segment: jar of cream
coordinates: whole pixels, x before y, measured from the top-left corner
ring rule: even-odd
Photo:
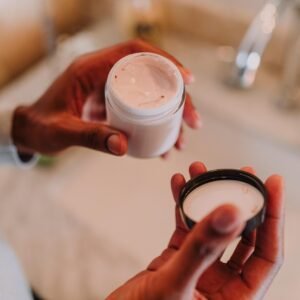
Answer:
[[[181,216],[187,228],[190,229],[198,222],[218,207],[225,204],[230,204],[235,206],[240,210],[243,220],[247,223],[242,235],[247,235],[256,228],[263,223],[265,216],[267,193],[264,185],[258,177],[243,171],[231,169],[223,169],[221,170],[216,170],[205,173],[187,182],[180,195],[180,210]]]
[[[143,158],[147,158],[159,156],[165,153],[173,147],[179,135],[182,119],[185,97],[185,88],[182,76],[175,64],[166,58],[156,54],[150,53],[137,53],[125,57],[120,60],[114,65],[109,74],[105,89],[106,107],[107,117],[109,125],[124,132],[128,137],[128,154],[134,157]]]

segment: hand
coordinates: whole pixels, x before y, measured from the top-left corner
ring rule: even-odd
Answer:
[[[127,137],[122,133],[98,121],[105,121],[104,89],[108,74],[112,67],[118,60],[127,55],[138,52],[151,52],[163,55],[173,61],[178,67],[186,83],[190,83],[193,79],[192,74],[186,69],[171,55],[140,40],[134,40],[80,57],[62,74],[56,80],[39,100],[31,106],[17,108],[14,114],[12,133],[13,140],[19,151],[29,153],[39,152],[43,154],[54,154],[71,146],[81,146],[121,156],[127,152]],[[192,104],[190,96],[188,94],[184,112],[184,119],[189,126],[195,128],[199,126],[199,117]],[[175,146],[180,149],[183,145],[183,139],[181,134]],[[88,114],[88,121],[83,120],[83,116]],[[89,108],[87,114],[85,108]]]
[[[199,299],[226,300],[262,299],[282,263],[283,251],[283,179],[277,175],[270,176],[265,184],[269,195],[267,206],[266,220],[262,226],[256,230],[249,239],[242,238],[228,262],[223,264],[220,259],[224,250],[233,239],[237,237],[244,227],[240,218],[239,211],[234,206],[227,205],[220,207],[195,226],[192,231],[187,231],[180,217],[178,207],[176,207],[176,229],[166,250],[149,265],[147,269],[130,280],[109,296],[107,300],[143,300],[151,299],[180,300]],[[171,183],[173,194],[176,201],[185,183],[183,175],[177,174],[172,177]],[[194,177],[206,172],[206,167],[201,163],[197,162],[190,165],[190,176]],[[252,168],[244,168],[244,170],[253,173]]]

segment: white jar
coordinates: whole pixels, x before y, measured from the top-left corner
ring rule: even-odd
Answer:
[[[143,158],[147,158],[159,156],[165,153],[173,147],[178,137],[180,130],[185,99],[185,88],[182,76],[175,64],[163,56],[151,53],[138,53],[124,57],[115,64],[109,74],[105,91],[107,117],[109,125],[127,134],[128,138],[128,154],[135,157]]]

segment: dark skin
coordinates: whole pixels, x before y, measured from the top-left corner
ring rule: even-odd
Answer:
[[[55,154],[71,146],[81,146],[119,156],[124,155],[127,151],[127,138],[125,134],[106,125],[104,90],[108,74],[114,64],[123,57],[130,54],[140,52],[152,52],[165,56],[174,62],[179,69],[186,84],[193,82],[193,76],[181,63],[168,53],[145,42],[138,40],[128,41],[78,58],[66,71],[62,73],[42,96],[32,105],[19,107],[15,110],[12,131],[12,138],[19,151],[28,154],[37,152],[50,155]],[[187,95],[183,119],[191,128],[199,128],[200,120],[189,95]],[[175,147],[182,150],[184,145],[182,130]],[[83,111],[89,106],[88,112]]]
[[[240,214],[236,207],[228,205],[220,207],[199,223],[190,232],[186,229],[180,217],[178,207],[176,205],[176,229],[172,236],[168,246],[159,257],[153,260],[146,270],[140,273],[111,294],[107,300],[153,300],[184,300],[195,299],[230,300],[262,299],[280,268],[283,260],[283,228],[284,224],[283,179],[277,175],[273,175],[267,179],[265,184],[268,194],[266,221],[248,238],[242,238],[228,262],[224,263],[220,261],[223,251],[240,233],[245,225],[240,218]],[[171,181],[172,190],[174,198],[177,203],[180,192],[186,182],[182,174],[175,174]],[[197,162],[190,166],[190,174],[192,178],[207,171],[204,164]],[[253,174],[255,172],[252,168],[247,167],[242,169]]]
[[[282,180],[280,176],[274,175],[267,180],[266,185],[269,195],[266,222],[248,239],[242,239],[230,261],[226,265],[220,262],[219,257],[231,241],[238,236],[244,227],[238,210],[234,207],[226,205],[219,208],[201,222],[190,232],[185,229],[179,217],[178,209],[176,209],[177,223],[176,229],[166,250],[150,264],[148,268],[129,281],[107,298],[110,299],[135,300],[170,299],[178,300],[195,299],[229,299],[233,300],[248,299],[261,299],[270,285],[282,262],[283,242],[283,215]],[[30,154],[36,152],[47,154],[54,154],[72,146],[80,146],[120,156],[127,152],[127,138],[125,134],[108,126],[105,122],[104,88],[108,73],[116,61],[129,54],[140,52],[154,52],[165,56],[173,61],[178,67],[186,83],[191,83],[193,76],[176,59],[166,52],[140,41],[131,41],[80,57],[62,74],[57,79],[34,105],[17,108],[14,114],[12,133],[13,140],[19,151]],[[198,128],[201,122],[188,94],[187,95],[183,119],[191,128]],[[172,190],[176,201],[185,181],[181,173],[172,177]],[[196,162],[190,168],[191,178],[206,171],[205,165]],[[184,145],[182,131],[176,144],[176,148],[181,149]],[[88,120],[83,120],[85,103],[89,103]],[[245,169],[252,173],[253,169]]]

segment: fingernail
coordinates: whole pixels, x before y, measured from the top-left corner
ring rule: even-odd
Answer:
[[[118,155],[122,154],[121,151],[121,141],[119,135],[113,134],[107,140],[107,147],[109,151],[113,154]]]
[[[184,150],[186,148],[186,144],[185,139],[183,136],[181,136],[178,143],[178,150]]]
[[[170,151],[167,152],[160,156],[164,159],[165,160],[169,159],[170,155]]]
[[[211,225],[215,231],[221,234],[227,234],[235,230],[239,223],[239,220],[237,216],[237,213],[231,209],[224,208],[224,209],[218,211],[214,214]]]
[[[191,84],[195,82],[195,78],[193,74],[189,71],[186,73],[186,84]]]
[[[285,185],[284,178],[280,175],[275,175],[275,176],[279,182],[281,186],[284,186]]]
[[[185,142],[183,141],[184,142],[180,142],[179,146],[179,150],[184,150],[187,146]]]
[[[183,67],[181,67],[181,72],[184,78],[185,85],[186,84],[188,85],[193,83],[195,82],[195,78],[191,71]]]
[[[197,128],[197,129],[202,127],[203,124],[201,118],[200,119],[200,114],[196,111],[194,112],[195,122],[195,128]]]

